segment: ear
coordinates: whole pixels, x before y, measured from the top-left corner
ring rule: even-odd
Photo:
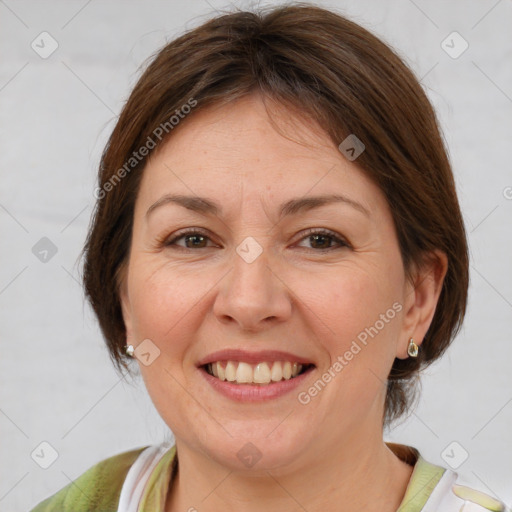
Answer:
[[[408,280],[404,289],[404,313],[402,330],[397,347],[397,359],[408,359],[407,349],[410,337],[414,339],[416,345],[420,346],[429,328],[435,313],[436,308],[448,267],[448,259],[445,253],[439,250],[435,250],[427,255],[421,267],[415,267],[411,280]]]
[[[133,326],[131,305],[130,305],[127,282],[126,275],[126,269],[122,269],[119,273],[119,284],[118,286],[120,303],[127,336],[126,344],[128,345],[132,339]]]

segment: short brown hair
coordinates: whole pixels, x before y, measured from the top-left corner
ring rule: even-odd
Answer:
[[[425,255],[438,248],[448,256],[448,267],[436,311],[417,358],[395,359],[388,380],[383,424],[388,425],[408,411],[415,396],[418,371],[442,355],[460,329],[466,310],[469,274],[467,239],[450,165],[435,113],[421,86],[407,65],[384,43],[361,26],[333,12],[303,3],[253,12],[233,12],[212,19],[172,41],[159,51],[142,74],[125,105],[101,158],[96,209],[84,249],[84,282],[86,294],[96,314],[113,361],[118,370],[128,369],[123,349],[126,333],[120,304],[119,277],[129,255],[135,202],[142,173],[148,156],[126,164],[154,135],[156,127],[166,126],[160,145],[173,133],[169,115],[194,99],[194,112],[213,104],[222,105],[256,91],[317,121],[336,146],[350,134],[355,134],[367,147],[357,160],[358,167],[379,186],[387,199],[393,216],[405,271],[408,276],[413,264],[421,265]]]

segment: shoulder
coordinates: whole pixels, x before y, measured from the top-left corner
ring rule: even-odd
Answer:
[[[115,512],[117,509],[121,490],[128,471],[139,455],[147,447],[144,447],[122,453],[103,460],[90,468],[68,485],[36,506],[31,512],[82,512],[96,510],[104,512]]]

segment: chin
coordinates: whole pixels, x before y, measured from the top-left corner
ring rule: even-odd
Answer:
[[[310,435],[304,435],[314,430],[304,429],[301,425],[285,428],[281,424],[277,429],[278,422],[258,421],[251,422],[241,421],[234,423],[230,423],[227,429],[233,437],[229,437],[224,430],[217,439],[212,435],[201,449],[213,460],[232,471],[240,471],[257,474],[263,471],[274,470],[284,467],[290,467],[297,463],[306,446],[310,446],[312,440]],[[272,428],[268,427],[272,423]]]

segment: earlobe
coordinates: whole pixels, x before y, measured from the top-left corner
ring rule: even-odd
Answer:
[[[396,357],[400,359],[406,359],[410,357],[408,353],[409,341],[412,336],[421,353],[421,344],[430,326],[435,313],[448,267],[448,258],[444,252],[437,250],[429,254],[415,274],[413,283],[410,283],[405,301],[406,305],[402,330]]]

